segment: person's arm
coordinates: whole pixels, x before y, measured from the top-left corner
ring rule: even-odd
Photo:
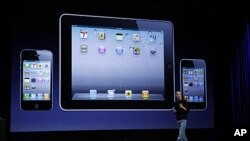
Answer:
[[[179,104],[180,109],[184,109],[182,110],[187,111],[187,108],[183,106],[182,102],[181,104]]]
[[[181,109],[182,109],[187,112],[189,112],[188,102],[184,102],[179,105]]]

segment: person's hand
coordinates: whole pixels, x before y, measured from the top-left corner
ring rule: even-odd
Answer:
[[[174,113],[176,113],[176,109],[173,107],[172,109]]]
[[[182,108],[186,108],[181,104],[179,104],[179,108],[184,109]]]
[[[187,109],[181,104],[179,104],[179,108],[185,110],[186,112]]]

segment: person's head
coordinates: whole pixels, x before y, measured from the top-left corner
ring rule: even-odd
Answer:
[[[182,95],[180,91],[176,91],[176,96],[175,94],[176,100],[181,100],[182,99]]]

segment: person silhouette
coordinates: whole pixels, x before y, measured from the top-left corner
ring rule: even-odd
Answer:
[[[176,91],[176,95],[175,96],[176,100],[174,104],[173,111],[174,112],[176,116],[177,124],[179,131],[178,138],[177,136],[177,141],[188,141],[187,137],[186,136],[185,129],[186,131],[187,116],[189,112],[187,97],[186,97],[182,99],[182,95],[180,91]]]

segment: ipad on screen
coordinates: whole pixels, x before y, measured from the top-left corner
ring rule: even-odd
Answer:
[[[174,31],[173,24],[169,21],[121,18],[83,15],[69,14],[63,14],[60,18],[60,96],[60,105],[63,110],[103,110],[107,109],[114,110],[162,110],[172,108],[174,99]]]

